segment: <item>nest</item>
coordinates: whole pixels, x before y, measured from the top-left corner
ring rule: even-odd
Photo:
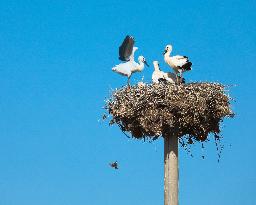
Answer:
[[[162,83],[158,84],[148,84],[132,86],[131,88],[125,87],[119,89],[113,92],[111,98],[106,101],[105,107],[112,118],[110,120],[110,125],[117,124],[123,132],[129,132],[134,138],[143,139],[147,138],[156,139],[167,132],[175,131],[178,137],[186,136],[190,139],[195,139],[199,141],[205,141],[211,132],[217,136],[220,132],[220,124],[225,117],[233,117],[233,113],[230,107],[230,102],[231,98],[226,94],[225,86],[218,83],[192,83],[179,85],[171,84]]]

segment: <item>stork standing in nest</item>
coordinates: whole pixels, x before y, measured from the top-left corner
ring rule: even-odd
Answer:
[[[137,72],[141,72],[144,68],[144,64],[148,65],[145,58],[143,56],[139,56],[138,61],[140,62],[138,63],[137,64],[134,60],[133,62],[129,61],[128,62],[119,64],[112,68],[112,72],[113,71],[124,76],[126,76],[128,77],[128,81],[127,81],[129,88],[130,86],[130,78],[133,73]]]
[[[178,83],[177,80],[176,75],[173,73],[169,72],[165,73],[166,72],[161,71],[159,64],[159,62],[157,61],[153,61],[154,69],[154,71],[152,75],[152,79],[153,83],[167,82],[172,83]],[[180,82],[185,83],[185,79],[180,77],[179,75],[178,77],[179,81],[182,81]]]
[[[129,88],[130,86],[130,78],[133,73],[137,72],[141,72],[144,68],[144,64],[148,66],[148,65],[145,58],[143,56],[139,56],[138,60],[139,62],[140,63],[136,63],[134,60],[134,55],[135,51],[139,48],[133,46],[135,42],[134,39],[132,36],[126,36],[122,44],[119,48],[119,59],[125,62],[119,64],[112,68],[112,72],[113,71],[124,76],[128,77],[128,81],[127,81]]]
[[[169,66],[173,68],[174,72],[175,72],[177,81],[179,81],[178,78],[178,73],[180,78],[181,80],[183,72],[192,70],[192,64],[189,60],[187,56],[182,56],[178,55],[174,56],[170,56],[170,55],[172,51],[172,45],[168,45],[165,47],[164,54],[164,60]]]

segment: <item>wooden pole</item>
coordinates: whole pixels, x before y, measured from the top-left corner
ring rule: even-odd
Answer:
[[[164,138],[164,205],[178,205],[178,136],[172,133],[171,134],[167,134],[163,136]]]

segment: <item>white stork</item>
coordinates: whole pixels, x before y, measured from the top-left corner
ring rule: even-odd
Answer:
[[[164,73],[166,72],[161,71],[161,69],[160,69],[158,61],[153,61],[154,69],[154,71],[152,75],[152,79],[153,83],[155,83],[166,82],[166,81],[170,83],[177,83],[177,79],[175,74],[170,72]],[[185,79],[183,77],[182,82],[183,83],[185,83]],[[179,77],[178,77],[179,79],[181,78]]]
[[[134,61],[134,55],[135,51],[139,48],[133,46],[135,42],[133,37],[127,35],[123,42],[119,48],[119,59],[124,62],[113,67],[112,70],[113,71],[122,75],[128,77],[128,86],[130,86],[130,78],[133,72],[141,72],[144,68],[144,64],[148,65],[144,57],[143,56],[139,56],[138,60],[139,62],[139,64]]]
[[[130,78],[133,73],[137,72],[141,72],[144,68],[144,64],[148,65],[145,58],[143,56],[139,56],[138,60],[139,62],[139,64],[134,61],[130,61],[123,63],[119,64],[112,68],[112,72],[113,71],[124,76],[128,77],[128,86],[130,86]]]
[[[165,48],[164,55],[164,59],[167,64],[171,67],[172,67],[176,75],[177,80],[178,82],[178,72],[180,75],[180,79],[184,79],[182,77],[182,73],[186,71],[192,70],[192,64],[189,60],[187,56],[182,56],[178,55],[174,56],[170,56],[170,55],[172,51],[172,47],[171,45],[167,45]]]

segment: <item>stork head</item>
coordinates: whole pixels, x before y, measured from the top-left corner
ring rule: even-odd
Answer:
[[[163,53],[164,56],[166,53],[171,53],[172,49],[172,45],[167,45],[165,48],[164,52]]]
[[[146,60],[143,56],[139,56],[138,59],[139,62],[143,63],[147,66],[149,67],[149,66]]]
[[[160,70],[159,63],[158,61],[153,61],[153,63],[155,70]]]

